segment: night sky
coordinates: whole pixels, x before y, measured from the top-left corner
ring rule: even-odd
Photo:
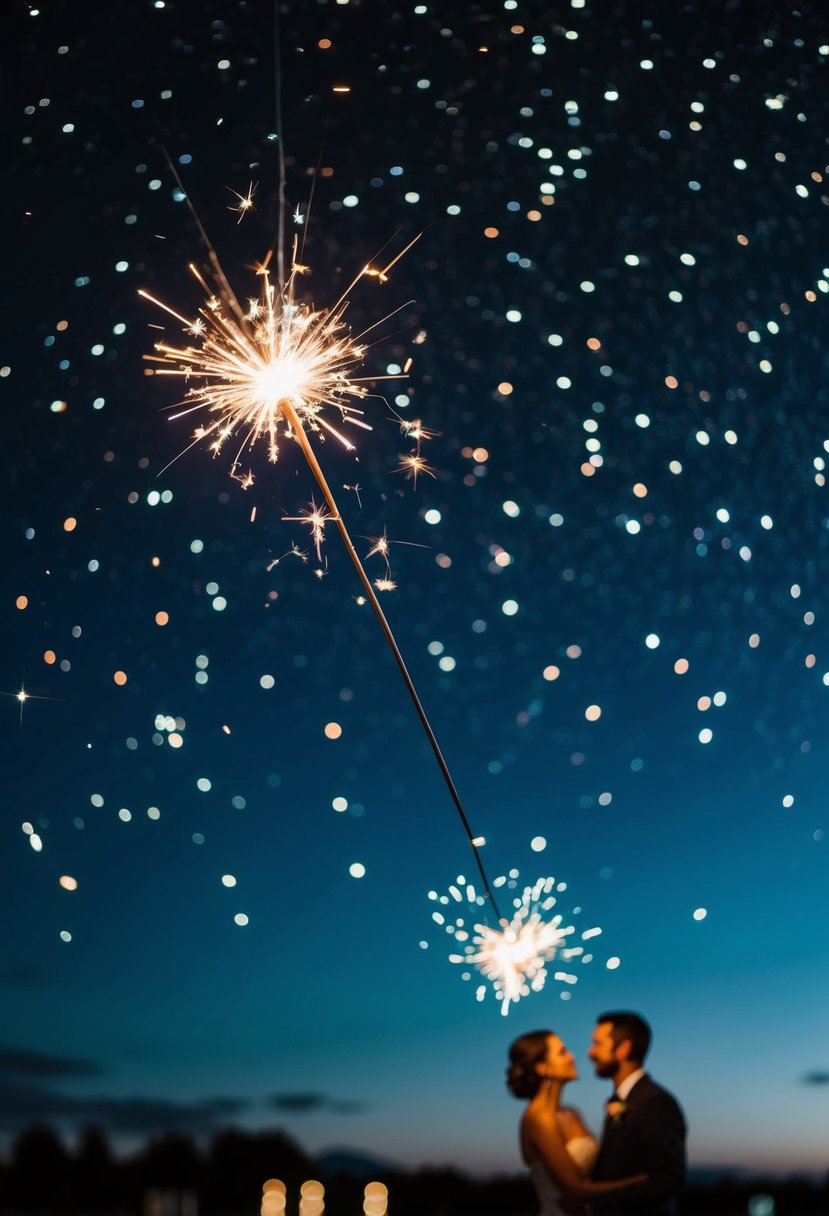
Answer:
[[[283,1126],[311,1153],[340,1144],[407,1165],[440,1161],[482,1172],[520,1168],[514,1133],[520,1108],[502,1087],[507,1045],[521,1031],[552,1026],[580,1053],[585,1075],[571,1093],[595,1128],[605,1094],[583,1058],[597,1011],[619,1005],[642,1010],[656,1029],[651,1069],[688,1111],[692,1164],[826,1168],[826,863],[829,664],[823,585],[829,545],[829,392],[826,385],[829,16],[819,3],[487,0],[483,3],[289,0],[278,25],[266,0],[47,0],[4,9],[0,127],[5,171],[0,372],[3,589],[0,605],[3,933],[0,948],[0,1133],[48,1118],[68,1134],[97,1122],[125,1148],[162,1129]],[[137,294],[142,288],[191,318],[204,299],[187,266],[208,261],[192,205],[240,299],[256,296],[278,225],[278,102],[282,99],[288,235],[305,240],[298,299],[329,308],[366,263],[379,268],[422,233],[385,282],[363,278],[345,315],[354,335],[375,324],[360,375],[384,377],[411,363],[406,380],[377,382],[352,454],[331,437],[314,443],[362,557],[387,529],[393,589],[380,596],[449,763],[490,876],[557,877],[562,911],[582,927],[602,926],[574,986],[553,981],[502,1016],[492,991],[479,1003],[427,896],[474,872],[473,855],[388,648],[332,526],[318,558],[301,514],[318,492],[296,442],[245,452],[250,488],[230,477],[234,449],[191,446],[199,416],[171,417],[187,386],[144,372],[159,337],[182,343],[181,325]],[[410,445],[398,419],[422,419],[433,476],[395,472]]]

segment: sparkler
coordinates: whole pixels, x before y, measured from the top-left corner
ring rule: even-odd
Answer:
[[[463,944],[463,953],[450,953],[449,962],[474,967],[492,984],[497,999],[501,1002],[501,1014],[507,1016],[511,1005],[530,993],[542,990],[548,977],[546,964],[556,958],[566,961],[580,958],[583,963],[591,959],[582,945],[567,945],[567,940],[577,931],[574,925],[564,923],[563,914],[555,912],[549,917],[557,902],[556,891],[563,888],[552,876],[540,878],[513,901],[512,919],[501,918],[499,930],[481,922],[468,927],[465,917],[434,911],[432,917],[459,944]],[[472,909],[484,902],[462,875],[449,888],[448,895],[440,896],[433,890],[428,897],[445,907],[465,903]],[[570,972],[558,969],[554,974],[554,979],[567,984],[575,984],[578,977]],[[602,933],[600,929],[592,928],[581,933],[582,942]],[[479,1001],[485,998],[486,985],[480,985],[477,992]],[[494,886],[502,886],[507,880],[503,877],[495,880]]]
[[[279,135],[279,219],[277,239],[277,283],[270,282],[269,257],[254,269],[262,279],[260,297],[241,308],[193,207],[188,203],[208,250],[212,272],[210,283],[192,263],[190,268],[205,293],[205,303],[191,321],[147,292],[139,293],[178,321],[193,341],[179,347],[163,341],[156,345],[152,372],[182,377],[188,384],[184,413],[206,410],[208,423],[197,428],[193,444],[206,439],[215,456],[231,436],[242,435],[230,472],[247,489],[254,476],[237,472],[243,451],[266,437],[270,461],[277,460],[281,436],[297,441],[323,496],[328,512],[313,501],[301,520],[310,526],[318,561],[326,522],[334,522],[390,647],[467,836],[486,897],[499,921],[500,930],[476,924],[474,938],[463,954],[494,984],[505,1014],[510,1003],[545,984],[547,962],[558,952],[569,929],[562,929],[560,916],[547,923],[541,915],[555,901],[548,891],[541,906],[535,888],[528,888],[510,922],[502,918],[478,851],[485,838],[474,835],[448,767],[376,593],[396,588],[388,565],[388,542],[384,532],[370,552],[386,559],[386,575],[371,585],[309,438],[309,432],[319,438],[334,437],[349,451],[355,446],[327,415],[335,411],[341,424],[371,429],[357,403],[368,397],[367,380],[354,374],[366,351],[360,340],[382,320],[353,339],[343,320],[349,294],[363,276],[386,284],[391,270],[420,237],[416,237],[381,268],[366,264],[332,308],[321,311],[295,301],[295,279],[307,272],[294,236],[290,275],[284,276],[285,170],[281,118],[281,91],[277,88],[277,127]],[[399,470],[416,484],[418,475],[435,476],[421,454],[421,443],[433,436],[419,420],[398,419],[403,434],[415,444],[413,452],[400,456]],[[253,182],[245,196],[237,194],[239,222],[253,205]],[[307,226],[307,216],[296,210],[293,221]],[[279,60],[279,25],[276,21],[276,47]]]
[[[338,413],[341,423],[371,429],[354,403],[367,396],[366,382],[352,375],[366,351],[348,332],[342,319],[348,297],[347,291],[332,309],[318,311],[295,302],[292,284],[299,267],[295,260],[289,281],[281,292],[270,280],[267,262],[256,268],[263,281],[261,296],[243,309],[221,271],[212,285],[192,263],[189,268],[205,292],[206,300],[195,318],[189,319],[145,291],[138,293],[179,321],[187,335],[195,341],[181,347],[162,341],[155,345],[156,355],[144,357],[156,364],[155,374],[182,377],[189,383],[183,413],[204,408],[210,419],[196,430],[194,442],[208,438],[211,452],[217,455],[228,438],[241,432],[242,439],[232,465],[235,475],[243,450],[266,437],[270,461],[278,459],[280,437],[300,439],[304,426],[315,433],[326,432],[351,451],[355,444],[327,419],[326,410]]]
[[[325,523],[334,522],[388,642],[462,823],[487,896],[497,916],[498,908],[478,852],[483,839],[474,836],[452,777],[374,588],[363,566],[309,438],[309,432],[322,439],[330,435],[351,451],[355,445],[328,417],[333,411],[341,424],[371,429],[357,403],[368,397],[367,381],[399,377],[357,377],[354,373],[365,352],[361,338],[395,313],[386,316],[353,339],[343,320],[350,293],[363,276],[385,283],[392,267],[415,243],[417,236],[381,269],[366,264],[331,309],[319,310],[295,300],[295,279],[306,268],[298,262],[298,240],[294,238],[291,270],[286,282],[271,283],[268,258],[255,268],[262,281],[260,297],[242,308],[202,227],[198,224],[209,253],[211,271],[204,273],[191,263],[190,269],[206,296],[195,317],[189,318],[143,290],[139,294],[174,318],[190,341],[180,346],[161,340],[147,360],[155,365],[149,373],[179,377],[188,384],[184,407],[175,417],[201,410],[208,420],[197,428],[192,445],[205,440],[215,456],[230,437],[241,435],[231,473],[247,487],[252,476],[237,473],[243,452],[264,438],[270,461],[277,461],[282,437],[297,441],[323,496],[327,510],[312,501],[302,521],[310,526],[319,560]],[[401,424],[404,432],[415,444],[414,452],[401,457],[401,469],[415,480],[420,473],[434,475],[421,456],[420,444],[431,435],[418,420]],[[393,590],[395,584],[388,574],[375,584],[379,591]]]

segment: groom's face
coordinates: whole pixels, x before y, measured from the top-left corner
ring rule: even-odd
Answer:
[[[592,1062],[597,1076],[605,1078],[615,1077],[621,1062],[617,1054],[617,1048],[614,1043],[612,1022],[603,1022],[596,1026],[588,1052],[588,1056]]]

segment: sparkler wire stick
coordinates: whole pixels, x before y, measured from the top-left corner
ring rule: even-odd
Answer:
[[[286,397],[279,404],[292,428],[310,468],[322,492],[347,552],[355,568],[393,654],[459,816],[465,829],[486,894],[499,921],[502,917],[480,858],[477,845],[455,784],[390,626],[354,546],[335,499],[302,424],[291,402]]]
[[[278,283],[285,284],[284,263],[284,254],[285,242],[284,235],[286,204],[286,181],[282,114],[281,35],[279,7],[279,0],[274,0],[273,6],[274,18],[274,54],[277,67],[276,90],[276,128],[279,176],[278,189],[278,219],[277,252]]]

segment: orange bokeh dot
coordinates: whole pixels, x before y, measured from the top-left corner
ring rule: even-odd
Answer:
[[[585,718],[589,721],[597,721],[601,716],[601,708],[597,705],[589,705],[585,711]]]
[[[16,600],[16,606],[19,610],[23,610],[27,608],[28,604],[28,598],[24,595],[19,595]]]
[[[56,655],[54,651],[50,650],[46,650],[43,655],[44,662],[50,665],[54,664],[56,661]]]
[[[342,728],[339,723],[333,722],[326,723],[324,730],[325,736],[330,739],[337,739],[341,737],[342,733]]]
[[[596,351],[600,349],[601,345],[600,340],[594,337],[592,337],[587,340],[587,345],[590,350]]]
[[[541,218],[541,213],[536,210],[530,210],[527,214],[528,220],[532,222],[538,222]]]
[[[503,397],[511,394],[513,390],[513,385],[509,382],[504,381],[498,384],[498,391]]]
[[[169,621],[169,616],[167,612],[162,610],[156,613],[155,618],[156,625],[165,626]]]
[[[493,239],[499,236],[499,230],[495,227],[490,226],[484,229],[484,234],[488,239]]]
[[[543,678],[547,681],[554,681],[560,676],[560,669],[554,665],[549,665],[543,669]]]
[[[678,382],[677,378],[671,375],[665,376],[665,383],[668,388],[672,389],[676,389],[678,386]]]
[[[485,463],[489,457],[489,453],[487,449],[482,447],[476,447],[472,453],[472,459],[477,463]]]
[[[113,678],[116,685],[122,686],[126,684],[127,680],[127,676],[125,672],[119,670],[114,673]]]
[[[580,470],[583,475],[587,477],[592,477],[595,473],[595,467],[588,462],[586,462],[581,465]]]
[[[639,498],[644,498],[647,494],[647,487],[642,483],[636,483],[633,487],[633,494]]]
[[[328,49],[332,46],[331,40],[327,38],[323,38],[318,41],[318,47],[321,49]]]
[[[63,527],[64,531],[69,532],[74,531],[77,525],[77,520],[73,517],[68,517],[64,520]]]
[[[687,659],[683,658],[680,658],[675,661],[674,668],[675,673],[681,675],[686,674],[689,669],[689,663]]]

